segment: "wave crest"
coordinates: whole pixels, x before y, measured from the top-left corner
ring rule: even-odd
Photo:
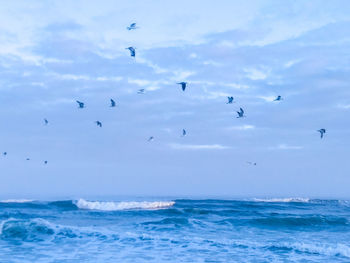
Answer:
[[[56,233],[50,223],[45,220],[41,219],[24,220],[18,219],[9,219],[2,222],[0,226],[0,236],[5,239],[15,240],[30,241],[41,241]]]
[[[83,199],[79,199],[76,203],[76,206],[81,209],[91,210],[112,211],[126,210],[139,209],[150,209],[148,210],[160,209],[170,207],[174,205],[176,203],[173,201],[163,201],[149,202],[145,201],[141,202],[107,202],[91,201],[87,201]]]
[[[254,198],[253,201],[260,202],[291,202],[296,202],[307,203],[311,200],[308,198],[276,198],[266,199],[262,199]]]

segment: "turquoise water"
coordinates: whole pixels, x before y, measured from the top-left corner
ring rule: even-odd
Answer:
[[[341,200],[276,199],[266,200],[172,200],[157,202],[118,202],[88,201],[81,199],[75,200],[48,202],[24,200],[8,200],[0,203],[0,262],[114,262],[295,262],[350,262],[350,202]]]

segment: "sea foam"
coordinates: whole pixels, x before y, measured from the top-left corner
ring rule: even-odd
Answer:
[[[25,199],[9,199],[7,200],[1,200],[0,203],[27,203],[32,202],[35,200]]]
[[[262,199],[254,198],[253,201],[260,202],[301,202],[306,203],[310,201],[310,199],[308,198],[276,198],[266,199]]]
[[[135,209],[160,209],[170,207],[174,205],[176,203],[173,201],[161,201],[149,202],[145,201],[141,202],[105,202],[93,201],[89,201],[82,199],[80,199],[76,202],[76,206],[81,209],[93,210],[110,211],[126,210]]]

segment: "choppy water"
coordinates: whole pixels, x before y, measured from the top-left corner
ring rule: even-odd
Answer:
[[[25,200],[6,200],[0,203],[0,263],[21,262],[135,262],[350,262],[350,201],[330,200],[284,199],[233,201],[223,200],[173,200],[157,202],[93,202],[80,199],[75,201],[66,201],[44,202]]]

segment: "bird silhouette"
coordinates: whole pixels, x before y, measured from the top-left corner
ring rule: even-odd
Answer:
[[[186,91],[185,90],[187,86],[187,82],[181,82],[177,83],[177,84],[181,85],[182,91]]]
[[[49,123],[47,119],[44,119],[44,120],[45,125],[49,125],[47,124]]]
[[[323,129],[317,130],[320,134],[320,135],[321,140],[326,132],[326,129],[322,128]]]
[[[95,122],[97,126],[102,127],[102,123],[99,121],[95,121]]]
[[[145,89],[139,89],[137,93],[140,94],[144,94],[145,93]]]
[[[128,49],[130,51],[130,55],[131,57],[135,57],[136,53],[135,48],[133,47],[129,47],[125,49]]]
[[[49,162],[45,160],[44,163],[45,165]]]
[[[234,99],[232,96],[231,97],[227,97],[228,99],[227,105],[228,104],[232,104]]]
[[[154,140],[154,137],[152,136],[150,136],[148,140],[149,142]]]
[[[3,155],[6,156],[7,154],[7,152],[3,152]]]
[[[76,102],[77,102],[79,106],[77,107],[81,108],[84,108],[85,106],[85,104],[84,103],[77,100]]]
[[[109,106],[113,107],[117,106],[116,105],[115,101],[112,99],[110,99],[111,105]]]
[[[31,158],[26,158],[27,161],[31,160],[29,159]]]
[[[284,99],[279,95],[276,97],[277,98],[273,100],[275,101],[280,101]]]
[[[248,161],[247,163],[251,165],[257,166],[256,165],[258,164],[256,162],[252,162]]]
[[[138,28],[136,25],[136,23],[131,23],[133,24],[129,24],[131,25],[127,27],[126,26],[127,30],[131,31],[129,30],[134,30]]]
[[[182,131],[182,137],[186,136],[187,134],[186,130],[184,128]]]
[[[241,118],[246,117],[244,115],[244,111],[241,107],[239,112],[238,110],[237,113],[238,114],[237,118]]]

